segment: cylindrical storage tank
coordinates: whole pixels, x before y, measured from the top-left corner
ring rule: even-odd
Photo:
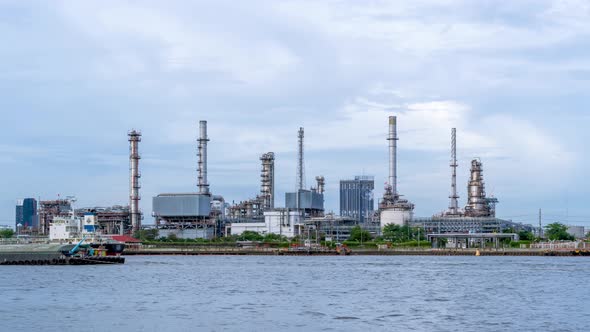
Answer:
[[[385,209],[380,212],[380,224],[381,228],[389,224],[405,225],[407,223],[412,219],[412,211],[408,210],[396,209],[393,208],[389,209]]]

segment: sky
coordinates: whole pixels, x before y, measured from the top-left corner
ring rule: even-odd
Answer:
[[[40,1],[0,0],[0,225],[14,225],[16,199],[27,197],[46,199],[75,194],[78,206],[127,205],[129,192],[128,130],[141,130],[141,207],[147,223],[152,223],[151,198],[159,193],[196,191],[196,143],[199,119],[209,121],[209,180],[212,192],[235,202],[254,197],[259,191],[260,154],[276,152],[276,206],[284,206],[284,193],[296,188],[297,129],[305,127],[305,170],[307,187],[312,186],[316,175],[326,176],[326,209],[338,212],[338,181],[360,175],[375,175],[375,197],[381,197],[387,177],[387,117],[398,116],[398,191],[416,205],[415,215],[427,217],[448,208],[450,190],[450,130],[457,127],[459,205],[465,205],[470,160],[478,156],[483,162],[487,193],[498,198],[497,216],[536,225],[539,207],[543,209],[544,223],[556,221],[590,227],[589,188],[587,143],[590,139],[590,1],[562,0],[473,1],[469,0],[353,1]]]

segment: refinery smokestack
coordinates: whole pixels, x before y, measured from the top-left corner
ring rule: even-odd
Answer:
[[[389,184],[392,189],[392,193],[394,196],[398,194],[397,189],[397,163],[396,159],[397,147],[397,127],[396,116],[389,116],[389,132],[387,140],[389,141]]]
[[[457,165],[456,142],[456,128],[452,128],[451,135],[451,162],[450,166],[452,169],[452,176],[451,191],[449,211],[450,215],[457,215],[459,211],[458,210],[458,198],[456,182],[458,163]]]
[[[130,216],[133,232],[138,231],[141,227],[141,215],[139,211],[139,202],[140,198],[139,193],[140,186],[139,181],[140,176],[139,169],[139,162],[140,156],[138,150],[138,144],[141,140],[141,133],[135,130],[128,133],[128,140],[130,143],[130,152],[129,156],[130,160],[130,211]],[[124,234],[124,226],[122,222],[120,230],[120,235]]]
[[[267,210],[270,209],[274,209],[274,152],[269,152],[262,155],[260,159],[262,163],[261,176],[261,196],[263,200],[263,209]]]
[[[304,129],[300,126],[298,133],[298,155],[297,178],[297,189],[300,190],[305,189],[305,181],[304,158]]]
[[[209,194],[209,185],[207,181],[207,143],[209,140],[207,136],[207,121],[200,121],[200,125],[199,130],[200,135],[198,141],[198,153],[197,151],[198,159],[198,186],[200,194]]]

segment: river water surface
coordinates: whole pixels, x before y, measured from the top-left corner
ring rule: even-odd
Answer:
[[[408,331],[590,331],[590,259],[582,257],[440,257],[388,256],[307,257],[261,256],[196,256],[150,257],[135,256],[127,258],[126,264],[110,266],[0,266],[0,331]]]

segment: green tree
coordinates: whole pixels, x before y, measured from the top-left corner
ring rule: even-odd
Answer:
[[[520,240],[525,241],[530,241],[534,240],[534,234],[530,231],[522,230],[518,232],[519,238]]]
[[[178,240],[178,238],[176,234],[171,233],[171,235],[170,233],[167,237],[167,239],[170,241],[174,242]]]
[[[262,241],[264,240],[264,236],[254,231],[245,231],[237,238],[241,241]]]
[[[404,242],[407,236],[407,232],[404,232],[404,229],[402,229],[402,226],[395,224],[387,224],[383,229],[382,233],[382,237],[387,241],[396,242],[394,243],[400,242]]]
[[[421,241],[426,239],[424,231],[419,227],[411,227],[408,225],[389,224],[383,227],[382,236],[384,240],[393,242],[398,243],[406,242],[419,239]]]
[[[10,229],[3,229],[5,230],[0,230],[0,238],[9,238],[13,237],[14,233],[15,233],[14,230]]]
[[[574,240],[574,236],[573,236],[567,232],[567,226],[558,222],[554,222],[545,226],[545,237],[546,235],[549,240]]]
[[[359,226],[356,226],[351,229],[350,235],[348,239],[352,241],[356,241],[365,242],[371,239],[372,237],[369,231],[363,229]]]
[[[146,230],[139,230],[134,232],[133,235],[134,238],[139,239],[145,241],[154,241],[158,236],[158,230],[156,229],[148,229]]]
[[[271,233],[267,233],[269,234],[264,235],[263,240],[265,242],[286,242],[287,240],[287,238],[285,236],[277,234]]]

